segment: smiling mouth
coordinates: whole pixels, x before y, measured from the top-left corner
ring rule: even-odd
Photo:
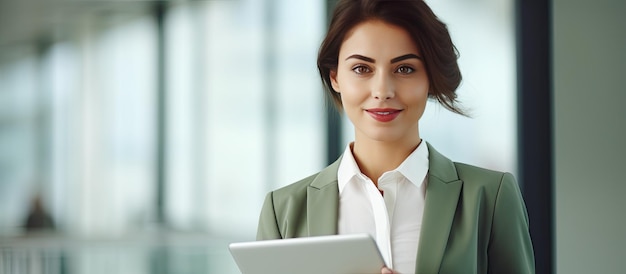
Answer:
[[[384,112],[372,112],[380,115],[388,115],[394,112],[388,111]]]
[[[370,113],[373,113],[381,115],[387,115],[400,112],[401,111],[403,111],[400,109],[368,109],[364,110]]]
[[[402,110],[400,109],[366,109],[365,111],[373,118],[377,121],[380,122],[389,122],[395,119],[399,114]]]

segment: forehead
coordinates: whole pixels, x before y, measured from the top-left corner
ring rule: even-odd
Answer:
[[[351,29],[346,35],[340,49],[339,58],[355,54],[360,54],[374,58],[379,57],[391,59],[400,55],[411,53],[419,54],[419,48],[408,32],[404,28],[378,20],[369,20],[358,24]]]

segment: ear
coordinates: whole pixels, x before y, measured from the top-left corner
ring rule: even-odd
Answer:
[[[337,81],[337,71],[335,70],[330,70],[330,79],[332,88],[338,93],[340,93],[340,90],[339,85]]]

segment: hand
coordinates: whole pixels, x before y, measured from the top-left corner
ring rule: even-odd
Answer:
[[[392,270],[386,267],[383,267],[381,270],[381,274],[393,274],[396,273]]]

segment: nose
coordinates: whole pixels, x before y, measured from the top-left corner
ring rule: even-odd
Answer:
[[[395,96],[395,86],[393,80],[391,76],[385,73],[379,73],[373,77],[371,87],[371,95],[374,99],[379,100],[385,101],[391,99]]]

